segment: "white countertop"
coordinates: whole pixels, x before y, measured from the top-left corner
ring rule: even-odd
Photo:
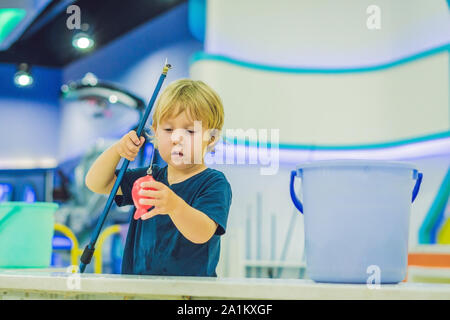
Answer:
[[[102,274],[73,274],[67,273],[60,269],[56,270],[28,270],[0,269],[0,298],[5,299],[256,299],[260,300],[269,299],[285,299],[289,300],[306,299],[443,299],[450,300],[450,284],[400,283],[396,285],[381,285],[379,289],[370,289],[366,284],[344,284],[316,283],[311,280],[287,279],[265,279],[245,278],[241,279],[225,278],[141,276]]]
[[[450,244],[426,244],[424,245],[419,245],[415,246],[409,250],[409,253],[433,253],[446,254],[450,254]]]

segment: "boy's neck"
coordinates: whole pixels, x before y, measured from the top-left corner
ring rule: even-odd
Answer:
[[[183,181],[206,169],[207,167],[204,163],[197,165],[192,167],[181,170],[177,169],[172,166],[168,164],[167,173],[167,179],[169,184],[178,183]]]

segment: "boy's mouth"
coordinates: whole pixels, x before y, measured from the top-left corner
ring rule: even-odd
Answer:
[[[173,156],[177,156],[182,157],[183,155],[183,153],[181,152],[175,151],[170,154]]]

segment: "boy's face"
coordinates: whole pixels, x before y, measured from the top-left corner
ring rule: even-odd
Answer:
[[[156,129],[155,134],[158,144],[158,149],[161,156],[166,163],[178,169],[185,169],[193,167],[203,163],[206,149],[209,142],[205,133],[208,131],[200,121],[193,121],[184,111],[177,116],[161,121]],[[205,135],[206,141],[202,140]]]

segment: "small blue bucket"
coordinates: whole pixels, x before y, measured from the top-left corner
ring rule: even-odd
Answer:
[[[411,205],[418,194],[423,175],[412,165],[407,163],[365,160],[328,160],[306,163],[298,166],[291,172],[290,192],[293,203],[300,212],[304,213],[305,245],[307,272],[309,278],[317,282],[357,283],[398,283],[405,279],[407,268],[409,221]],[[303,205],[296,196],[294,189],[295,177],[302,178]]]

